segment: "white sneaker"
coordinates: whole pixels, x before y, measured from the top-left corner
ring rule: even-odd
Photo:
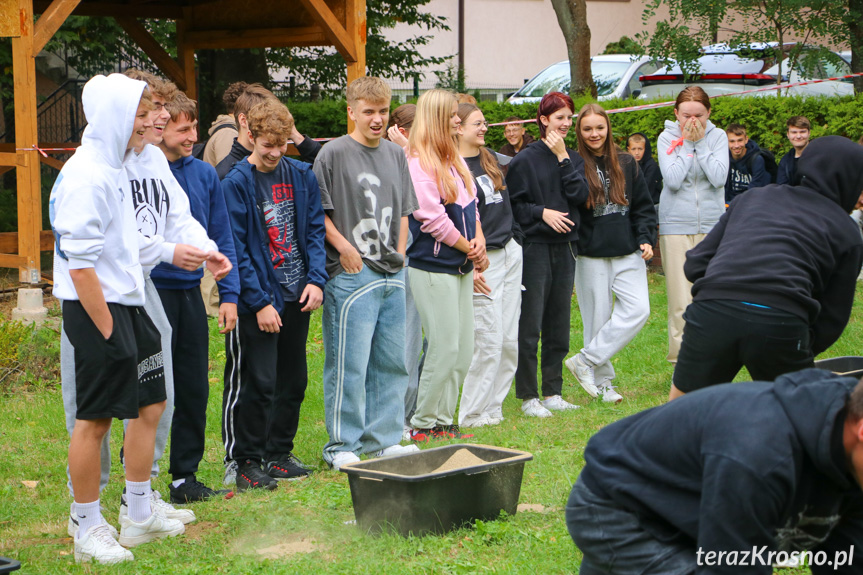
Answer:
[[[223,480],[223,484],[226,486],[230,486],[236,484],[236,475],[238,467],[237,462],[232,460],[225,464],[225,468]]]
[[[179,521],[184,524],[187,524],[195,521],[196,517],[193,511],[189,509],[180,508],[176,508],[167,502],[161,499],[159,491],[151,490],[151,504],[152,510],[160,509],[166,518]],[[121,504],[119,514],[119,519],[122,525],[123,517],[128,515],[127,499],[125,493],[121,495]]]
[[[501,412],[496,412],[488,415],[488,425],[492,426],[501,424],[505,419]]]
[[[481,416],[476,418],[469,420],[464,423],[460,424],[460,427],[465,428],[476,428],[485,426],[490,425],[490,418],[483,416]]]
[[[542,418],[549,417],[553,415],[547,408],[543,406],[537,398],[534,398],[524,401],[521,409],[526,416],[533,417],[538,417]]]
[[[333,470],[339,471],[342,466],[354,463],[359,462],[360,458],[352,452],[348,451],[338,451],[333,457],[331,462],[328,463]]]
[[[166,518],[163,511],[160,507],[154,507],[151,516],[143,522],[135,522],[127,515],[121,516],[120,521],[121,526],[119,539],[119,543],[125,547],[134,547],[151,541],[155,539],[179,535],[185,532],[185,526],[180,520]]]
[[[616,391],[615,386],[613,386],[609,380],[603,380],[600,385],[599,388],[602,394],[603,403],[604,402],[616,404],[621,402],[625,398]]]
[[[101,564],[113,564],[128,561],[135,559],[132,553],[120,545],[112,534],[108,523],[103,523],[88,530],[81,539],[74,541],[74,557],[76,562],[89,562],[93,560]]]
[[[405,455],[411,453],[419,452],[421,450],[414,444],[405,446],[397,444],[378,451],[371,456],[374,458],[398,455]]]
[[[553,411],[562,411],[578,409],[580,406],[572,404],[562,399],[561,395],[555,395],[544,400],[540,403],[547,409]]]
[[[595,383],[594,369],[584,363],[581,358],[579,353],[565,360],[564,364],[576,378],[584,390],[592,397],[597,398],[600,392]]]
[[[67,533],[69,536],[74,538],[78,528],[77,514],[75,512],[74,501],[70,507],[70,512],[67,524]],[[106,522],[105,524],[115,540],[118,536],[117,529],[112,525]]]
[[[411,439],[411,434],[412,428],[408,425],[404,425],[403,430],[402,441],[410,441]]]

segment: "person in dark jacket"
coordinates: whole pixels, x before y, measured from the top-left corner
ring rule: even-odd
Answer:
[[[863,413],[863,382],[813,369],[781,376],[774,382],[721,385],[639,413],[605,427],[590,439],[584,453],[585,465],[569,497],[565,515],[570,534],[582,553],[581,575],[689,574],[706,575],[772,575],[774,564],[801,559],[803,552],[813,574],[858,574],[863,564]]]
[[[637,162],[648,188],[649,193],[654,205],[658,205],[663,183],[662,175],[658,164],[652,154],[652,147],[649,140],[645,134],[640,131],[629,136],[627,140],[627,151]]]
[[[769,173],[766,169],[765,162],[760,153],[760,148],[756,142],[748,138],[746,129],[742,124],[732,123],[726,129],[729,148],[729,172],[725,187],[725,201],[728,205],[734,198],[750,189],[765,186],[771,183]]]
[[[301,478],[311,472],[293,453],[301,406],[307,385],[306,346],[311,312],[321,306],[328,276],[325,267],[325,219],[318,182],[311,165],[282,156],[294,120],[282,103],[270,98],[250,109],[248,119],[254,150],[250,156],[237,164],[222,182],[236,248],[241,285],[237,327],[226,339],[225,386],[223,400],[223,438],[226,450],[227,480],[235,468],[237,489],[275,489],[277,480]]]
[[[590,191],[590,198],[580,209],[580,226],[578,241],[579,260],[575,272],[575,287],[583,321],[584,344],[580,352],[566,360],[565,364],[588,394],[595,398],[601,394],[604,402],[619,403],[623,398],[612,385],[616,374],[610,360],[637,336],[649,317],[650,309],[645,260],[652,258],[657,226],[656,212],[642,173],[633,157],[618,150],[614,141],[609,118],[604,109],[596,104],[587,104],[579,112],[576,127],[579,152],[584,161],[583,169]]]
[[[686,325],[679,359],[674,372],[671,398],[707,386],[732,380],[742,366],[746,366],[753,379],[769,381],[784,373],[810,367],[815,356],[826,350],[839,338],[850,317],[857,279],[863,260],[863,237],[849,214],[861,201],[863,186],[863,148],[844,137],[830,136],[813,140],[798,166],[798,186],[776,185],[751,190],[736,199],[702,243],[687,252],[684,271],[692,286],[693,303],[685,310]]]
[[[171,347],[173,378],[175,382],[174,409],[171,424],[170,472],[172,476],[170,494],[172,503],[189,503],[213,497],[220,494],[196,479],[196,475],[205,450],[206,413],[209,394],[209,329],[203,299],[199,297],[202,270],[188,271],[163,262],[150,273],[171,327]],[[195,102],[180,92],[165,106],[171,117],[163,129],[163,137],[159,147],[167,158],[172,174],[188,197],[191,213],[234,266],[230,273],[218,283],[221,301],[218,314],[220,333],[224,334],[234,330],[237,317],[237,303],[240,287],[234,243],[221,185],[212,166],[192,156],[193,146],[197,138],[197,107]]]
[[[809,144],[811,124],[809,120],[804,116],[792,116],[787,122],[787,136],[792,148],[780,160],[778,166],[777,183],[794,185],[798,160],[803,152]]]
[[[553,410],[570,410],[578,407],[562,399],[562,364],[569,350],[571,301],[576,261],[580,206],[588,199],[589,192],[581,167],[584,160],[574,151],[565,147],[564,139],[572,125],[574,103],[568,95],[552,91],[541,100],[537,114],[542,140],[529,145],[513,159],[506,177],[514,217],[524,233],[522,283],[524,287],[519,324],[519,349],[516,376],[516,397],[523,401],[522,410],[527,416],[550,417]],[[542,338],[542,390],[545,400],[539,401],[537,374],[537,353],[541,334]]]
[[[260,84],[256,83],[248,85],[242,95],[238,97],[235,106],[235,116],[238,127],[238,134],[234,141],[229,153],[217,164],[216,169],[220,180],[224,178],[234,165],[251,154],[253,150],[253,144],[251,143],[247,116],[252,107],[269,98],[278,101],[275,95]],[[290,138],[297,148],[302,161],[312,163],[322,147],[320,143],[309,138],[305,138],[299,133],[294,125],[291,129]]]
[[[512,116],[505,119],[504,134],[507,141],[499,150],[498,153],[508,156],[513,157],[535,140],[532,135],[526,132],[524,124],[520,118],[516,116]]]

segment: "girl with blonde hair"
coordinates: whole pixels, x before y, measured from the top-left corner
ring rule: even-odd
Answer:
[[[453,422],[460,384],[469,368],[473,351],[473,272],[475,267],[481,271],[487,267],[485,245],[476,204],[475,186],[469,169],[459,154],[455,138],[460,121],[455,96],[448,91],[436,89],[425,93],[419,98],[407,150],[409,168],[420,208],[408,219],[413,242],[408,250],[409,280],[428,345],[425,364],[419,382],[416,409],[411,421],[411,439],[415,441],[464,437]]]

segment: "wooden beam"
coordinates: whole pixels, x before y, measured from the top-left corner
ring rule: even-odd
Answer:
[[[185,92],[190,99],[197,100],[197,83],[195,65],[195,49],[188,44],[186,36],[188,25],[188,19],[185,18],[176,22],[177,38],[177,51],[179,63],[184,75],[186,87]]]
[[[18,255],[18,232],[6,232],[0,234],[0,253],[10,255]],[[54,234],[49,230],[43,230],[40,234],[40,251],[52,251],[54,247]]]
[[[35,30],[33,42],[33,51],[35,55],[41,52],[44,47],[74,10],[79,4],[81,0],[54,0],[42,13],[41,17],[35,24]]]
[[[14,268],[23,266],[26,264],[27,258],[18,255],[4,254],[0,253],[0,268]],[[37,282],[26,282],[29,283],[39,283]]]
[[[348,33],[352,36],[356,44],[356,52],[357,56],[354,62],[347,60],[347,81],[348,85],[356,79],[366,75],[366,47],[367,33],[366,10],[366,0],[346,0],[346,21]],[[354,127],[353,123],[348,117],[348,132],[350,133]]]
[[[36,54],[33,50],[34,22],[32,0],[17,0],[20,17],[21,36],[12,39],[13,87],[15,122],[15,148],[30,148],[38,142],[35,58]],[[41,277],[39,243],[39,233],[41,229],[41,192],[40,163],[26,155],[16,166],[18,221],[18,253],[19,281],[23,283],[38,283]],[[38,152],[21,152],[30,155]]]
[[[16,167],[20,164],[25,166],[26,160],[23,156],[23,153],[18,153],[14,151],[10,152],[0,152],[0,166]]]
[[[315,21],[320,25],[327,37],[347,62],[357,62],[357,49],[355,41],[356,37],[351,34],[339,21],[323,0],[300,0]],[[365,22],[364,16],[362,21]]]
[[[86,16],[96,16],[111,17],[122,16],[136,18],[178,19],[183,17],[182,6],[179,2],[175,4],[133,4],[114,2],[82,2],[73,10],[73,15]],[[51,4],[51,0],[34,0],[34,9],[36,13],[44,13]]]
[[[185,36],[186,46],[197,50],[206,49],[229,49],[274,48],[298,46],[310,46],[331,45],[330,41],[319,26],[312,27],[282,28],[243,30],[214,30],[186,31]]]
[[[54,158],[48,157],[42,157],[40,154],[39,161],[44,164],[49,166],[59,171],[62,169],[65,162]]]
[[[164,49],[136,18],[124,16],[116,16],[116,21],[150,58],[162,72],[182,90],[187,88],[185,76],[181,67]]]
[[[74,151],[74,149],[80,146],[80,143],[76,142],[43,142],[38,144],[39,148],[44,150],[47,154],[52,155],[67,154]],[[31,152],[17,151],[15,143],[0,143],[0,153],[17,153],[20,157]],[[0,165],[4,164],[0,161]]]

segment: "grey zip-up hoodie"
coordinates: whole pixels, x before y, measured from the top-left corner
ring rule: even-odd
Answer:
[[[673,142],[681,138],[682,133],[678,122],[665,121],[665,130],[659,135],[656,153],[663,179],[663,186],[660,198],[659,221],[659,235],[681,235],[709,233],[725,210],[724,188],[729,168],[728,142],[726,133],[708,121],[703,138],[697,142],[685,141],[669,152]]]

